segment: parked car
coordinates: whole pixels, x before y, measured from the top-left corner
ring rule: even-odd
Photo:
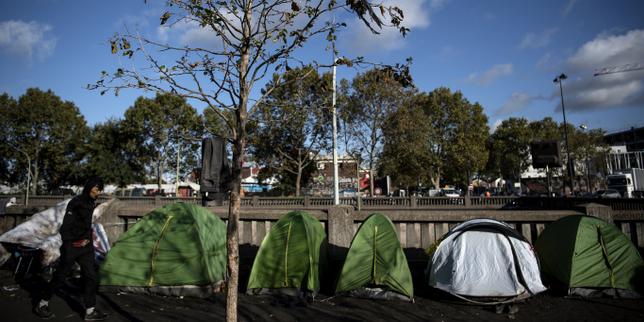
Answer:
[[[443,189],[440,195],[451,198],[456,198],[460,197],[460,195],[457,190],[453,189]]]
[[[356,197],[357,195],[357,190],[354,188],[348,188],[340,191],[339,194],[344,197]]]
[[[607,189],[603,190],[597,190],[595,193],[595,197],[600,198],[620,198],[622,197],[620,193],[616,190],[612,189]]]

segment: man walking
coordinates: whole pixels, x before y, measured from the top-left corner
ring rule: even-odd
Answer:
[[[55,290],[62,287],[75,262],[79,264],[81,272],[83,300],[86,311],[84,317],[85,321],[95,321],[107,319],[107,315],[96,308],[97,274],[95,265],[94,248],[92,240],[92,217],[95,206],[95,202],[103,188],[103,181],[98,178],[92,178],[85,184],[82,194],[75,197],[68,203],[61,227],[59,231],[62,239],[59,262],[50,284],[43,291],[43,297],[34,309],[35,314],[42,318],[51,318],[55,316],[49,308],[49,302]]]

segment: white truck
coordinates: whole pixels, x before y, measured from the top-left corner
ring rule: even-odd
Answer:
[[[624,198],[638,198],[644,197],[644,169],[638,168],[632,168],[619,171],[607,176],[607,188],[618,190]]]

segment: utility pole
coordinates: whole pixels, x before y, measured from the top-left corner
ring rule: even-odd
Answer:
[[[336,72],[337,60],[335,57],[335,51],[334,51],[332,71],[332,125],[333,147],[333,175],[334,197],[334,205],[340,205],[339,194],[339,187],[337,147],[337,132],[336,99]]]

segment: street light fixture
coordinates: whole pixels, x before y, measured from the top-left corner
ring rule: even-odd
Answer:
[[[566,149],[567,161],[567,168],[569,176],[569,182],[571,193],[573,189],[573,184],[574,172],[572,159],[570,157],[570,151],[568,143],[567,126],[563,94],[563,80],[567,79],[566,75],[562,73],[553,80],[554,83],[558,83],[560,88],[561,103],[562,107],[564,127],[564,140]],[[565,186],[564,188],[564,194],[565,192]]]

